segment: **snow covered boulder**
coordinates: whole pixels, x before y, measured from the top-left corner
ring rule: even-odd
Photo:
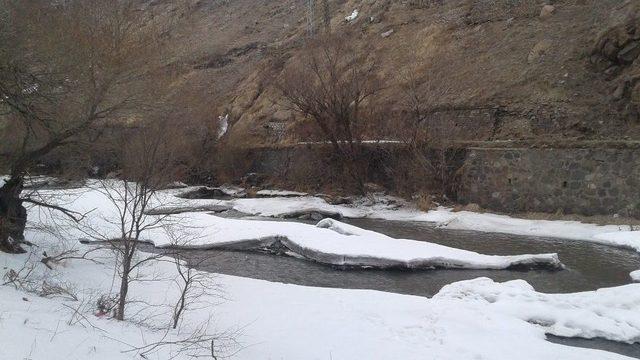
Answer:
[[[351,14],[345,17],[345,21],[348,22],[350,22],[354,20],[358,17],[359,13],[358,9],[355,9]]]
[[[212,187],[203,186],[193,189],[193,188],[176,195],[181,198],[192,199],[226,199],[246,197],[246,194],[242,188],[229,187],[225,186],[217,187]]]

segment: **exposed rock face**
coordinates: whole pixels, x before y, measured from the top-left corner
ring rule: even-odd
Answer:
[[[618,60],[623,63],[629,64],[633,63],[640,53],[640,41],[631,41],[623,48],[618,52],[617,57]]]
[[[638,21],[638,2],[621,0],[558,0],[544,6],[540,2],[507,0],[395,1],[329,1],[331,17],[330,28],[333,33],[349,33],[347,41],[372,47],[370,58],[380,64],[380,71],[386,86],[381,95],[381,103],[395,109],[401,102],[402,73],[409,69],[426,80],[418,89],[430,105],[441,109],[433,114],[434,122],[448,124],[458,139],[475,140],[550,138],[640,138],[636,88],[640,49],[640,27]],[[309,128],[299,114],[292,112],[282,99],[274,84],[298,56],[307,33],[306,4],[296,0],[259,0],[203,1],[198,2],[192,26],[176,36],[176,63],[184,65],[184,88],[200,93],[211,106],[212,119],[228,113],[230,126],[226,141],[235,145],[267,145],[309,140]],[[358,8],[358,16],[350,22],[343,20]]]

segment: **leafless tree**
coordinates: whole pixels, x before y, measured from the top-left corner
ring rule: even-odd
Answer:
[[[323,138],[332,147],[334,155],[340,160],[355,183],[358,191],[365,193],[363,173],[357,169],[362,157],[362,142],[367,120],[375,116],[374,96],[381,90],[381,82],[374,63],[369,60],[367,51],[359,50],[341,36],[328,34],[312,41],[307,45],[300,57],[286,68],[278,86],[285,99],[297,111],[313,121]]]
[[[438,119],[437,113],[444,110],[448,110],[448,107],[436,106],[427,96],[424,87],[428,80],[410,65],[401,75],[400,83],[401,95],[399,106],[400,110],[398,122],[404,124],[396,134],[402,142],[406,152],[410,155],[405,158],[412,163],[407,166],[413,169],[414,176],[420,179],[421,183],[426,183],[425,179],[432,179],[431,191],[435,191],[440,198],[446,198],[454,181],[454,177],[456,168],[452,162],[458,151],[454,141],[453,125],[442,121]]]
[[[172,172],[175,168],[175,149],[166,135],[167,131],[166,122],[158,120],[147,124],[141,124],[136,135],[113,145],[122,152],[124,167],[120,175],[120,180],[113,179],[101,180],[99,189],[109,200],[117,214],[116,219],[111,221],[113,226],[118,229],[117,237],[112,234],[104,234],[90,230],[89,233],[92,237],[109,241],[119,260],[118,271],[120,282],[118,301],[115,311],[115,319],[124,320],[128,293],[133,271],[144,263],[160,256],[137,257],[139,245],[143,239],[143,235],[151,231],[168,226],[169,215],[150,216],[148,211],[152,210],[157,191],[173,179]]]
[[[203,298],[223,298],[223,292],[219,285],[215,283],[211,274],[202,272],[195,269],[196,264],[187,264],[178,251],[173,255],[178,275],[175,281],[180,293],[180,297],[176,302],[173,310],[172,325],[173,329],[176,329],[185,312],[194,308],[211,306],[216,304],[206,303],[202,303]]]
[[[140,109],[157,95],[153,89],[158,87],[157,77],[162,59],[162,37],[173,20],[166,17],[156,16],[150,11],[139,11],[139,2],[132,0],[75,0],[55,2],[41,0],[27,1],[0,0],[0,151],[0,166],[10,174],[0,189],[0,251],[23,252],[20,243],[24,241],[24,229],[27,215],[21,195],[25,177],[41,158],[57,149],[86,140],[91,141],[90,135],[100,134],[91,131],[106,123],[114,121],[130,121],[133,116],[132,109]]]

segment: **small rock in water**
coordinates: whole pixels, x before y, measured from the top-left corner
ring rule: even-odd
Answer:
[[[321,214],[317,212],[313,212],[309,214],[309,217],[312,219],[310,220],[319,221],[324,219],[324,216]]]

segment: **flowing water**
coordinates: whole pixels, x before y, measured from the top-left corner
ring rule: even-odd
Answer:
[[[341,270],[325,265],[306,260],[257,252],[249,252],[214,250],[186,250],[181,252],[193,266],[207,271],[280,282],[312,286],[365,289],[371,289],[413,295],[432,296],[445,285],[453,282],[485,276],[501,282],[516,279],[527,280],[537,291],[549,293],[562,293],[584,291],[630,283],[629,272],[640,269],[640,255],[630,250],[580,241],[455,230],[434,228],[433,224],[366,219],[353,219],[348,222],[359,227],[383,233],[393,237],[426,241],[487,254],[506,255],[556,252],[567,268],[561,271],[536,270],[528,271],[504,270],[383,270],[363,269]]]

